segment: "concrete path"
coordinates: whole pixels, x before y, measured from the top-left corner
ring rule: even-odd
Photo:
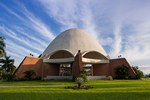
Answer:
[[[65,85],[69,85],[67,84],[61,84],[59,85],[37,85],[25,86],[0,86],[1,87],[40,87],[53,86],[58,86]]]
[[[0,82],[2,81],[4,80],[0,80]]]
[[[150,79],[144,78],[142,78],[148,81],[150,81]]]

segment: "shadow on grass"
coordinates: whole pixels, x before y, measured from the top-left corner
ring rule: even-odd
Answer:
[[[0,96],[0,100],[149,100],[150,96],[148,92],[139,92],[141,93],[134,92],[130,93],[132,92],[124,93],[118,93],[112,92],[114,93],[109,92],[103,93],[81,93],[78,91],[80,93],[56,93],[58,92],[54,93],[31,93],[33,92],[29,93],[1,93]]]

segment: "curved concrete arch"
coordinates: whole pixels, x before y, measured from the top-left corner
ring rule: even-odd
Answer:
[[[63,51],[68,52],[73,58],[74,56],[71,52],[71,51],[64,49],[62,50],[58,50],[53,52],[45,57],[45,58],[50,59],[52,55],[56,54],[58,52]],[[71,58],[70,56],[69,58]]]
[[[101,53],[95,50],[87,50],[89,51],[82,52],[82,57],[83,57],[87,54],[91,52],[92,53],[96,52],[97,53],[101,55],[104,59],[109,59],[106,57]],[[94,56],[94,55],[93,54],[93,56]]]

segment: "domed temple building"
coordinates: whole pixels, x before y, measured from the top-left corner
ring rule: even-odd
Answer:
[[[134,71],[125,58],[121,58],[113,59],[110,58],[102,47],[97,41],[97,40],[88,33],[83,30],[74,28],[70,29],[63,32],[54,39],[40,56],[39,58],[29,57],[25,57],[24,59],[14,74],[15,74],[17,78],[20,77],[20,78],[24,77],[23,71],[24,72],[28,70],[33,70],[37,73],[35,77],[39,77],[39,76],[48,80],[49,79],[67,79],[71,80],[73,76],[77,76],[82,73],[84,69],[89,72],[88,73],[88,79],[103,79],[109,76],[116,77],[115,73],[114,68],[118,66],[122,66],[123,64],[128,67],[129,67],[129,75],[134,76],[136,75]]]

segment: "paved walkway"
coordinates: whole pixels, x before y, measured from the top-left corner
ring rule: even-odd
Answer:
[[[144,78],[142,78],[148,81],[150,81],[150,79]]]
[[[61,84],[59,85],[37,85],[25,86],[0,86],[1,87],[37,87],[50,86],[58,86],[65,85],[69,85],[67,84]]]
[[[2,81],[4,80],[0,80],[0,82]]]

